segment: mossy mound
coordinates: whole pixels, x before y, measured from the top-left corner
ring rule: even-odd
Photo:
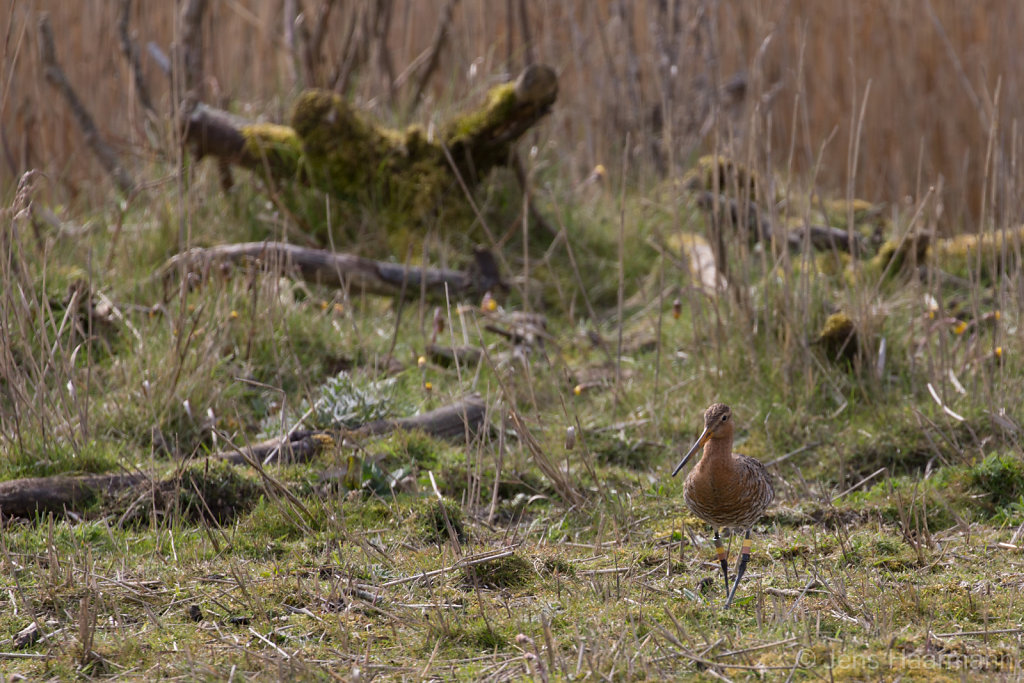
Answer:
[[[878,252],[870,261],[871,270],[879,274],[886,274],[890,276],[899,275],[907,269],[924,263],[927,257],[931,243],[931,239],[929,235],[921,233],[909,235],[901,240],[888,240],[882,244]]]
[[[434,649],[439,641],[454,646],[460,646],[468,649],[473,652],[491,652],[503,650],[510,646],[510,638],[499,630],[490,625],[487,620],[480,618],[469,618],[457,621],[447,622],[440,626],[432,624],[428,633],[427,644],[424,649],[428,653]]]
[[[841,199],[828,199],[823,202],[823,207],[828,225],[846,228],[852,213],[854,226],[879,221],[882,217],[884,209],[883,205],[873,203],[866,200],[855,198],[851,200]]]
[[[296,180],[301,179],[298,161],[302,152],[302,144],[294,129],[287,126],[267,123],[257,123],[244,126],[241,130],[244,140],[243,153],[267,164],[268,168],[281,175],[294,175]]]
[[[564,558],[554,555],[543,558],[538,569],[540,573],[548,575],[557,575],[572,577],[576,576],[576,567]]]
[[[987,503],[995,508],[1001,508],[1020,501],[1024,495],[1024,461],[1017,455],[992,453],[972,468],[969,474],[969,480],[972,487],[982,493],[988,494]]]
[[[1024,252],[1024,226],[1012,229],[974,234],[965,234],[938,241],[933,251],[937,265],[945,271],[964,278],[971,279],[972,275],[979,274],[987,281],[992,281],[1002,273],[1012,272],[1013,268],[1020,265],[1020,254]]]
[[[447,169],[447,163],[440,145],[428,143],[421,129],[412,127],[402,132],[373,125],[362,118],[337,94],[320,90],[310,90],[302,94],[296,103],[292,119],[292,126],[301,143],[303,167],[313,185],[323,188],[337,198],[376,206],[387,206],[391,211],[420,220],[434,208],[445,190],[454,180]]]
[[[745,165],[723,155],[707,155],[700,158],[695,167],[689,170],[683,177],[683,184],[687,189],[714,192],[737,197],[758,198],[759,184],[757,173]]]
[[[652,463],[659,462],[663,456],[663,449],[655,442],[639,439],[629,438],[618,434],[606,432],[592,432],[586,436],[587,445],[592,451],[597,461],[602,464],[618,465],[636,470],[651,468]]]
[[[466,542],[467,537],[463,524],[463,517],[461,508],[451,500],[445,499],[441,501],[431,498],[425,498],[414,503],[409,520],[409,524],[417,539],[423,544],[442,544],[450,540],[453,534],[460,543]]]
[[[202,464],[191,466],[182,472],[176,483],[178,509],[185,518],[194,521],[199,519],[219,524],[227,523],[254,506],[263,490],[261,485],[255,480],[242,474],[238,467],[227,463],[208,460]]]
[[[452,447],[451,443],[435,438],[420,430],[407,431],[403,430],[397,430],[379,443],[379,450],[393,463],[413,463],[419,468],[433,469],[455,459],[460,455]]]
[[[499,558],[489,562],[465,567],[463,571],[465,584],[472,587],[480,587],[501,589],[506,588],[516,588],[528,585],[536,575],[532,565],[523,557],[514,554],[509,556]]]
[[[202,522],[219,525],[227,524],[256,506],[263,491],[262,485],[237,467],[224,461],[208,459],[185,468],[173,476],[158,483],[140,496],[138,489],[129,489],[111,499],[105,509],[120,516],[120,523],[146,523],[154,516],[178,515],[185,521],[191,523]]]
[[[830,315],[813,343],[819,346],[830,361],[852,363],[856,357],[858,350],[858,339],[856,326],[851,318],[843,312],[838,312]]]
[[[945,529],[957,524],[959,519],[970,520],[974,506],[960,478],[953,472],[946,472],[923,481],[916,477],[897,477],[862,492],[854,492],[846,503],[870,517],[875,516],[886,524],[932,530]]]

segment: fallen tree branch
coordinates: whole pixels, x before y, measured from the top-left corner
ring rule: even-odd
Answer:
[[[275,437],[237,450],[223,451],[211,454],[211,458],[221,459],[235,465],[244,465],[253,463],[274,464],[280,462],[298,463],[309,462],[334,441],[331,435],[324,430],[297,430],[284,437]]]
[[[396,431],[409,431],[418,430],[439,438],[458,439],[475,433],[485,424],[487,405],[479,395],[474,394],[460,401],[417,416],[387,420],[379,420],[360,427],[355,433],[359,435],[381,435]]]
[[[161,267],[159,273],[166,278],[182,271],[205,276],[213,265],[251,260],[257,260],[264,266],[295,270],[303,280],[325,285],[389,296],[406,296],[414,299],[423,290],[429,298],[443,301],[447,293],[451,296],[482,295],[487,292],[495,293],[505,289],[492,254],[482,248],[475,251],[475,268],[467,271],[411,266],[373,260],[344,253],[338,253],[277,242],[252,242],[191,249],[174,256]]]
[[[847,230],[830,226],[814,225],[806,225],[794,229],[790,232],[788,238],[791,244],[795,241],[801,244],[806,234],[813,248],[820,251],[827,251],[838,250],[850,253],[854,256],[858,256],[864,253],[863,238],[857,233],[850,234]]]
[[[247,145],[244,130],[251,122],[231,113],[217,109],[198,102],[188,114],[185,133],[187,139],[197,156],[212,156],[226,163],[238,165],[254,170],[260,170],[263,166],[263,155],[251,153]],[[297,173],[297,165],[291,172]]]
[[[99,496],[110,496],[129,489],[153,485],[153,480],[142,474],[117,473],[77,476],[34,477],[0,482],[0,517],[29,517],[50,512],[57,513],[89,505]],[[419,430],[438,438],[459,439],[478,432],[486,422],[486,404],[479,395],[471,395],[457,402],[417,416],[371,422],[348,433],[357,436],[379,436],[398,430]],[[259,463],[269,464],[281,461],[302,462],[310,460],[342,434],[323,430],[295,431],[287,437],[269,440],[246,448],[210,454],[209,459],[220,459],[236,465]]]
[[[80,476],[76,477],[69,476],[37,477],[0,482],[0,514],[4,517],[28,517],[49,512],[62,512],[67,509],[87,505],[99,495],[110,495],[125,489],[146,483],[150,480],[145,475],[118,473]]]
[[[747,231],[752,242],[767,240],[783,239],[790,249],[801,250],[806,236],[809,240],[811,247],[819,251],[838,250],[848,252],[855,256],[864,253],[863,238],[855,232],[851,235],[847,230],[829,226],[807,224],[788,230],[776,230],[772,220],[752,201],[739,202],[724,195],[718,195],[718,210],[728,218],[729,224],[737,228],[741,223],[741,217],[746,216]],[[710,213],[714,210],[715,200],[713,193],[705,191],[697,196],[697,206]]]
[[[339,441],[347,434],[355,437],[366,436],[380,436],[396,431],[422,431],[431,436],[447,439],[462,439],[466,434],[475,435],[484,424],[486,416],[486,405],[479,395],[473,395],[455,403],[415,416],[396,419],[377,420],[347,432],[332,430],[297,430],[284,437],[275,437],[244,448],[214,453],[210,457],[224,460],[236,465],[258,462],[269,464],[280,462],[308,462],[318,455],[321,451]]]
[[[452,347],[434,344],[428,344],[426,348],[427,356],[434,362],[446,367],[450,367],[454,365],[460,365],[464,367],[478,366],[483,352],[479,347],[466,345]]]
[[[43,13],[40,17],[38,24],[40,43],[40,57],[46,80],[66,101],[84,137],[86,144],[97,158],[104,169],[111,177],[122,194],[130,194],[134,187],[134,182],[121,164],[113,149],[101,136],[92,117],[69,82],[57,60],[52,29],[48,14]]]

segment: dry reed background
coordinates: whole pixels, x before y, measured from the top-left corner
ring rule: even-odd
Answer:
[[[552,64],[560,72],[561,94],[553,118],[541,128],[549,149],[579,179],[598,163],[617,167],[627,131],[633,143],[632,169],[659,176],[686,166],[695,151],[744,143],[744,122],[754,121],[770,135],[771,159],[763,158],[768,147],[756,141],[762,164],[793,169],[826,190],[897,203],[922,196],[925,186],[942,182],[946,230],[974,229],[983,203],[987,141],[995,141],[992,186],[1004,216],[1018,205],[1009,188],[1017,187],[1017,122],[1024,111],[1020,80],[1024,65],[1017,38],[1024,33],[1024,5],[994,0],[723,2],[698,1],[496,2],[465,0],[454,3],[452,28],[422,105],[410,118],[428,120],[441,105],[473,96],[492,80],[516,73],[528,59]],[[407,106],[447,0],[336,3],[329,16],[317,75],[305,76],[286,17],[305,10],[308,27],[324,3],[307,0],[223,0],[212,3],[205,22],[207,100],[271,118],[286,118],[289,99],[304,82],[328,84],[344,63],[342,85],[357,103],[389,121]],[[95,189],[102,172],[85,147],[68,110],[43,80],[36,45],[38,15],[50,12],[56,35],[58,57],[107,137],[127,155],[150,155],[128,68],[118,49],[117,25],[120,3],[103,0],[23,0],[0,12],[0,27],[5,35],[0,120],[3,132],[0,180],[6,188],[27,168],[40,168],[59,180],[64,200]],[[138,44],[153,42],[167,52],[175,39],[175,3],[134,2],[131,27]],[[166,111],[171,100],[168,80],[145,53],[143,61],[159,110]],[[856,169],[850,169],[851,138],[863,107],[863,129]],[[742,105],[737,106],[734,76],[744,73],[746,86]],[[715,106],[734,116],[707,118]],[[736,122],[736,126],[704,125],[707,120]],[[755,118],[739,108],[758,106]]]

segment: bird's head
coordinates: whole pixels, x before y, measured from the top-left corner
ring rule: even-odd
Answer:
[[[710,439],[732,439],[733,429],[731,415],[731,409],[723,403],[715,403],[708,407],[704,413],[705,425],[700,436],[674,470],[671,476],[676,476],[692,456]]]
[[[731,409],[726,405],[722,403],[715,403],[708,407],[704,414],[706,438],[724,438],[730,436],[733,430],[731,416]]]

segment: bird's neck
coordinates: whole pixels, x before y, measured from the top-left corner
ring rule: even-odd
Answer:
[[[710,439],[705,443],[701,465],[708,469],[723,467],[727,467],[731,466],[733,460],[732,453],[732,434]]]

